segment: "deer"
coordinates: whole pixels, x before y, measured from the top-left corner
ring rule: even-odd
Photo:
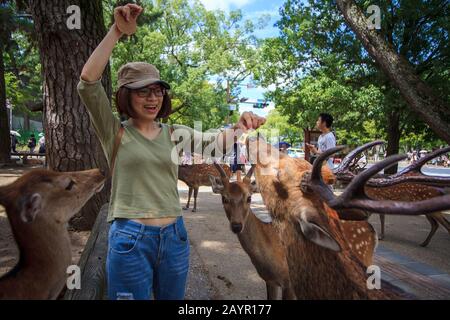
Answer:
[[[76,214],[94,194],[102,190],[105,180],[104,175],[97,169],[75,172],[58,172],[41,169],[37,169],[26,173],[9,185],[0,187],[0,204],[5,208],[14,238],[18,246],[20,254],[19,261],[15,267],[0,278],[0,299],[56,299],[66,284],[67,268],[71,263],[70,237],[66,227],[70,218]]]
[[[443,195],[448,192],[444,187],[450,187],[450,178],[444,177],[429,176],[422,174],[421,170],[423,165],[435,158],[450,151],[450,146],[436,151],[422,158],[411,164],[393,176],[377,175],[383,179],[381,181],[375,178],[368,181],[365,188],[367,195],[371,198],[379,200],[417,201],[424,200]],[[350,169],[357,155],[377,145],[385,143],[380,140],[368,143],[354,150],[347,155],[339,166],[333,170],[337,180],[341,182],[347,183],[353,179],[355,175]],[[427,237],[420,245],[425,248],[430,242],[440,224],[450,233],[450,222],[447,220],[442,212],[437,212],[425,216],[431,225],[431,229]],[[379,239],[383,241],[385,234],[385,215],[380,213],[381,230]]]
[[[220,165],[215,164],[220,177],[209,175],[213,192],[222,195],[222,203],[227,217],[230,222],[230,230],[236,234],[244,250],[249,256],[259,275],[266,283],[267,300],[274,300],[277,296],[277,292],[281,287],[283,300],[295,299],[295,294],[291,288],[285,250],[277,231],[271,223],[264,223],[256,217],[250,207],[252,194],[259,190],[256,183],[250,181],[255,166],[252,166],[242,181],[229,182],[229,178]],[[377,244],[377,237],[374,228],[366,221],[342,221],[344,234],[350,247],[361,262],[367,267],[371,265],[373,260],[373,253]]]
[[[186,206],[182,208],[187,211],[189,208],[192,192],[194,193],[194,206],[192,212],[197,212],[197,198],[200,185],[201,186],[211,186],[209,175],[218,176],[218,173],[214,166],[215,165],[203,163],[201,164],[183,165],[179,165],[178,170],[178,179],[182,181],[187,184],[189,188],[188,199]],[[230,167],[224,164],[222,166],[226,173],[229,178],[232,174]]]
[[[336,197],[328,184],[334,175],[328,167],[322,168],[324,161],[333,154],[344,149],[341,145],[320,154],[313,165],[304,160],[291,158],[279,152],[259,136],[255,139],[247,139],[249,159],[256,164],[255,175],[263,200],[271,216],[285,247],[291,283],[298,299],[395,299],[412,298],[407,294],[381,278],[381,289],[372,289],[367,284],[367,269],[350,248],[349,243],[344,234],[341,220],[367,220],[367,212],[410,215],[426,214],[450,208],[450,194],[412,203],[386,200],[381,201],[370,199],[365,192],[364,185],[371,177],[384,168],[406,158],[398,155],[389,157],[357,175],[340,196]]]
[[[282,297],[283,300],[290,300],[295,299],[295,295],[291,287],[287,262],[284,248],[282,245],[278,234],[270,223],[265,223],[256,217],[250,207],[252,194],[256,192],[256,185],[251,183],[251,178],[254,167],[249,170],[242,181],[238,180],[233,182],[229,181],[229,176],[220,164],[214,163],[219,175],[209,175],[210,180],[213,192],[222,196],[222,203],[227,217],[230,223],[230,228],[232,232],[236,234],[241,245],[250,258],[259,276],[265,281],[266,285],[267,300],[276,300],[278,296],[278,292],[281,287]]]

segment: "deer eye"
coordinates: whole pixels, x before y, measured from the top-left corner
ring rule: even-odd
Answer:
[[[64,189],[67,190],[71,190],[75,184],[76,183],[72,180],[70,180],[70,181],[66,188]]]
[[[247,203],[251,203],[251,196],[248,196],[247,199]]]
[[[227,204],[225,203],[229,203],[229,200],[226,198],[222,196],[222,203]]]

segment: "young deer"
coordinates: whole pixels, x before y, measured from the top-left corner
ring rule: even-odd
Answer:
[[[180,165],[178,169],[178,179],[182,181],[187,184],[189,188],[188,201],[186,205],[183,209],[185,210],[189,209],[190,202],[192,193],[194,190],[194,207],[192,212],[196,212],[197,206],[197,198],[200,185],[201,186],[211,186],[209,175],[217,176],[219,175],[217,171],[213,165],[209,164],[194,164],[192,165]],[[222,165],[228,177],[231,177],[232,173],[230,167],[227,165]]]
[[[220,165],[216,164],[215,165],[220,176],[214,175],[209,175],[210,180],[213,192],[222,195],[222,203],[227,217],[230,222],[230,227],[233,233],[237,234],[238,239],[246,253],[248,254],[260,277],[266,282],[267,300],[275,300],[278,296],[278,288],[282,288],[282,300],[295,299],[295,295],[290,285],[289,274],[284,247],[282,245],[278,234],[271,224],[262,222],[255,216],[250,207],[252,194],[256,191],[255,186],[250,180],[253,173],[253,167],[248,172],[243,181],[229,182],[229,177]]]
[[[84,205],[94,194],[102,189],[105,179],[98,169],[76,172],[57,172],[39,169],[27,173],[9,185],[0,187],[0,204],[5,207],[12,231],[20,252],[19,262],[14,268],[0,279],[0,299],[55,299],[64,287],[66,280],[66,269],[71,263],[70,239],[66,226],[70,218],[81,209]]]
[[[422,158],[405,168],[397,174],[390,176],[378,175],[381,179],[374,178],[369,180],[365,187],[365,191],[370,198],[378,200],[415,201],[419,201],[434,198],[446,194],[445,187],[450,188],[450,178],[446,177],[428,176],[422,174],[421,169],[423,165],[435,158],[450,151],[450,146],[436,151]],[[337,180],[346,183],[352,180],[356,175],[349,170],[357,155],[371,148],[376,145],[383,144],[383,141],[374,141],[358,148],[349,153],[344,159],[339,167],[334,170]],[[431,229],[427,237],[421,246],[427,246],[438,228],[440,223],[450,234],[450,222],[447,220],[442,212],[437,212],[425,216],[431,225]],[[381,228],[380,239],[384,239],[385,229],[385,215],[380,213]]]
[[[381,279],[381,290],[371,290],[367,285],[368,276],[366,268],[351,248],[343,230],[343,224],[340,219],[348,220],[357,219],[364,220],[367,216],[364,211],[394,214],[415,215],[434,212],[450,208],[450,195],[412,203],[389,201],[378,201],[369,199],[364,192],[364,183],[382,169],[404,158],[403,156],[394,156],[376,164],[356,177],[339,197],[335,197],[331,189],[323,182],[333,180],[331,170],[322,167],[323,162],[331,155],[344,148],[333,148],[319,155],[312,168],[308,162],[288,157],[259,138],[256,141],[252,140],[248,148],[251,162],[256,164],[255,174],[264,202],[270,213],[286,248],[290,279],[297,298],[302,299],[393,299],[405,297],[403,292]]]

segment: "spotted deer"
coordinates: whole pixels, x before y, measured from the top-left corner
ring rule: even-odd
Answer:
[[[450,152],[450,146],[436,151],[418,160],[394,175],[389,176],[383,175],[377,175],[382,179],[373,178],[368,181],[365,187],[365,191],[369,197],[378,200],[419,201],[429,199],[443,195],[449,192],[445,188],[450,188],[450,178],[446,177],[430,176],[422,174],[421,169],[426,163],[439,156]],[[366,144],[354,150],[347,155],[339,166],[334,171],[337,180],[346,184],[356,176],[350,169],[357,155],[377,145],[383,144],[383,141],[375,141]],[[450,223],[442,212],[436,212],[425,216],[431,225],[431,229],[427,237],[420,245],[424,247],[428,245],[440,224],[450,233]],[[385,214],[380,214],[381,227],[380,240],[384,239],[385,231]]]
[[[189,208],[192,192],[194,193],[194,206],[191,212],[196,212],[197,208],[197,198],[200,185],[201,186],[211,186],[209,175],[218,176],[219,175],[213,164],[209,164],[203,163],[205,164],[181,165],[178,168],[178,179],[182,181],[187,184],[189,188],[188,199],[186,206],[182,208],[187,211]],[[222,166],[224,169],[228,177],[231,177],[232,172],[228,165],[223,164]]]
[[[251,183],[251,177],[253,173],[253,166],[247,173],[242,181],[230,182],[227,174],[220,165],[216,164],[217,172],[221,175],[209,175],[213,192],[222,195],[222,203],[227,217],[230,222],[231,231],[236,234],[244,250],[249,256],[259,275],[266,282],[267,300],[277,300],[279,288],[282,290],[282,300],[288,300],[295,299],[295,295],[291,287],[288,268],[284,248],[282,245],[277,232],[270,223],[264,223],[256,217],[250,207],[251,203],[251,197],[255,191],[255,185]]]
[[[28,172],[11,184],[0,187],[0,204],[5,208],[11,227],[14,238],[17,243],[20,253],[19,263],[9,272],[0,278],[0,299],[56,299],[66,283],[67,268],[71,263],[70,239],[67,229],[67,224],[70,218],[79,211],[94,194],[102,189],[105,179],[98,169],[76,172],[57,172],[40,169]]]
[[[265,142],[262,138],[248,140],[249,159],[256,164],[255,175],[264,202],[280,235],[282,242],[286,249],[290,280],[298,299],[395,299],[411,297],[381,278],[381,290],[371,289],[367,284],[368,277],[366,268],[350,247],[349,242],[344,233],[342,220],[367,220],[367,212],[379,212],[389,214],[415,215],[434,212],[450,208],[450,194],[418,202],[380,201],[369,199],[364,190],[364,184],[375,174],[384,168],[403,159],[403,156],[392,156],[366,170],[355,177],[340,196],[336,197],[327,184],[334,179],[331,171],[328,167],[322,168],[324,161],[333,154],[343,149],[343,147],[334,148],[320,154],[313,166],[304,160],[290,158]]]

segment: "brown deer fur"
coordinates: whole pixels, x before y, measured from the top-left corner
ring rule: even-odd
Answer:
[[[250,183],[250,178],[246,178],[243,182],[239,181],[224,184],[219,177],[210,176],[213,192],[222,194],[222,202],[227,217],[230,222],[230,228],[237,236],[244,250],[249,256],[259,275],[266,283],[267,299],[272,300],[276,299],[278,295],[278,288],[282,288],[282,299],[295,299],[295,295],[291,287],[288,268],[285,251],[277,232],[271,223],[264,223],[255,216],[250,207],[251,203],[251,196],[255,191],[255,185]]]
[[[182,181],[188,185],[189,189],[188,197],[188,201],[186,205],[183,209],[185,210],[189,209],[190,202],[193,191],[194,193],[194,206],[192,212],[195,212],[197,208],[197,198],[200,185],[201,186],[212,186],[208,177],[209,175],[218,176],[218,173],[213,164],[194,164],[192,165],[180,165],[178,169],[178,179]],[[231,177],[232,173],[230,167],[227,165],[222,165],[222,166],[229,177]]]
[[[66,226],[70,218],[81,209],[84,204],[97,192],[103,187],[104,178],[98,169],[78,172],[60,173],[46,170],[36,170],[28,172],[11,184],[0,188],[0,204],[5,207],[12,231],[20,252],[19,262],[14,269],[0,278],[0,299],[55,299],[64,287],[67,275],[66,270],[71,263],[70,239]]]
[[[306,161],[291,158],[265,143],[261,138],[251,143],[248,148],[252,162],[256,159],[256,179],[265,204],[272,216],[287,252],[287,258],[292,286],[298,299],[376,299],[399,298],[399,293],[393,288],[388,289],[386,283],[382,283],[382,290],[371,290],[366,286],[367,279],[366,268],[350,247],[349,243],[344,234],[343,225],[339,219],[337,213],[321,201],[319,197],[303,193],[299,186],[305,173],[311,171],[311,165]],[[322,174],[325,181],[330,183],[335,180],[329,167],[323,167]]]

